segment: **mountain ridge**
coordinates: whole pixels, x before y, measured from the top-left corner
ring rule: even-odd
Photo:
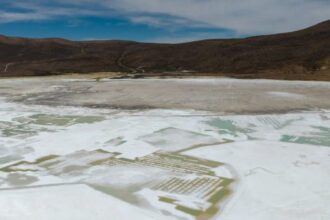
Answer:
[[[111,40],[93,41],[73,41],[60,38],[46,38],[40,39],[0,36],[0,76],[6,77],[15,76],[35,76],[74,73],[109,72],[119,72],[141,74],[147,76],[167,75],[170,71],[173,76],[180,75],[202,75],[227,76],[241,78],[259,78],[317,80],[330,80],[330,19],[311,27],[287,33],[257,36],[239,39],[211,39],[177,44],[151,43],[144,43],[132,41]]]

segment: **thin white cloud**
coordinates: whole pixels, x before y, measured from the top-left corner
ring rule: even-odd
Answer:
[[[48,19],[60,16],[81,16],[86,15],[103,16],[122,16],[135,23],[140,23],[167,28],[174,27],[191,27],[195,25],[202,25],[212,27],[231,29],[240,33],[271,33],[289,31],[306,27],[324,20],[330,19],[330,0],[73,0],[69,1],[65,0],[17,0],[10,3],[9,0],[3,0],[9,4],[16,5],[16,7],[25,8],[32,10],[31,12],[12,12],[0,11],[0,22],[5,22],[21,20],[27,20]]]
[[[40,3],[48,1],[42,1],[38,2],[38,1],[33,2],[28,0],[24,1],[18,0],[10,3],[10,10],[3,7],[1,7],[5,9],[0,10],[0,23],[4,23],[20,21],[25,21],[46,20],[53,19],[61,17],[68,17],[91,16],[104,16],[108,15],[109,9],[93,9],[91,10],[87,7],[81,7],[77,8],[70,5],[50,5]]]
[[[237,31],[245,33],[252,32],[268,33],[293,30],[308,26],[330,18],[330,1],[314,0],[202,0],[165,0],[108,0],[106,6],[128,13],[158,13],[181,17],[194,21],[209,24],[210,26],[233,29]]]
[[[0,23],[14,22],[17,21],[34,20],[43,20],[47,18],[43,15],[38,13],[20,13],[12,12],[0,11]]]

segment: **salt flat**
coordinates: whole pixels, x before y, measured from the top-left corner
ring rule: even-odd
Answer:
[[[43,104],[57,106],[62,105],[96,107],[136,109],[181,109],[206,111],[244,114],[251,113],[259,113],[282,112],[301,110],[330,109],[330,104],[327,94],[330,94],[330,83],[326,82],[300,81],[254,80],[243,80],[220,78],[172,79],[141,79],[131,80],[127,79],[117,80],[111,80],[107,79],[99,80],[77,77],[68,78],[69,76],[64,77],[54,77],[14,79],[1,79],[0,93],[4,96],[8,96],[14,101],[24,102],[28,104]]]
[[[252,81],[222,79],[150,80],[128,81],[106,80],[99,82],[88,80],[40,78],[3,80],[0,89],[0,204],[1,208],[0,219],[8,220],[29,219],[91,219],[102,220],[111,217],[119,219],[175,219],[264,220],[293,219],[316,220],[330,219],[330,192],[328,188],[330,182],[330,113],[326,93],[330,87],[330,83],[306,82]],[[136,100],[123,108],[110,108],[128,100]],[[236,113],[229,110],[235,106],[242,106]],[[230,91],[233,107],[226,96]],[[143,95],[148,89],[155,93]],[[189,90],[191,97],[184,102]],[[264,103],[254,106],[258,99]],[[245,93],[249,95],[251,102],[246,100]],[[171,89],[165,91],[166,85]]]
[[[43,219],[56,220],[60,219],[65,220],[88,220],[92,219],[105,220],[110,218],[128,220],[132,217],[126,214],[129,213],[137,219],[171,219],[169,218],[163,218],[154,214],[137,208],[110,196],[106,196],[83,185],[65,185],[63,186],[56,186],[36,188],[13,191],[2,192],[0,202],[2,209],[0,216],[5,220],[28,219]]]

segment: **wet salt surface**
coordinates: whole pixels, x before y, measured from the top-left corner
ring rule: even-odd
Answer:
[[[0,100],[0,208],[0,219],[44,219],[49,215],[54,219],[91,219],[102,220],[111,215],[123,219],[128,209],[139,219],[197,219],[201,218],[262,220],[267,219],[329,219],[330,214],[327,208],[330,204],[330,192],[328,188],[330,181],[329,169],[330,165],[330,113],[318,111],[286,114],[217,116],[206,113],[200,114],[196,111],[164,110],[127,111],[64,107],[54,107],[27,105],[7,102]],[[44,205],[41,209],[35,210],[35,200],[40,200]],[[105,209],[104,204],[116,205],[119,209]],[[77,203],[82,193],[86,199],[83,204]],[[54,212],[59,208],[66,212]],[[45,194],[51,195],[47,200]]]
[[[13,101],[23,102],[27,104],[39,104],[57,106],[85,106],[95,108],[143,109],[190,109],[203,110],[213,112],[225,112],[230,114],[275,113],[285,113],[291,111],[330,109],[330,104],[328,96],[330,92],[330,82],[298,81],[262,80],[244,80],[221,78],[164,79],[137,79],[131,80],[127,79],[119,80],[114,80],[104,79],[97,81],[90,79],[64,79],[60,77],[46,77],[40,78],[36,77],[34,78],[6,79],[1,80],[0,95],[8,98]]]

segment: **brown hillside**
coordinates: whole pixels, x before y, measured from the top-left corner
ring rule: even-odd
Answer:
[[[242,78],[262,78],[330,80],[330,20],[300,31],[282,34],[253,37],[242,39],[216,40],[208,40],[179,44],[153,44],[124,41],[94,41],[78,42],[61,39],[29,39],[0,36],[0,76],[21,76],[61,74],[74,72],[79,73],[120,71],[125,72],[139,72],[148,75],[158,75],[167,72],[175,72],[179,74],[188,69],[194,75],[202,74],[223,75]]]

